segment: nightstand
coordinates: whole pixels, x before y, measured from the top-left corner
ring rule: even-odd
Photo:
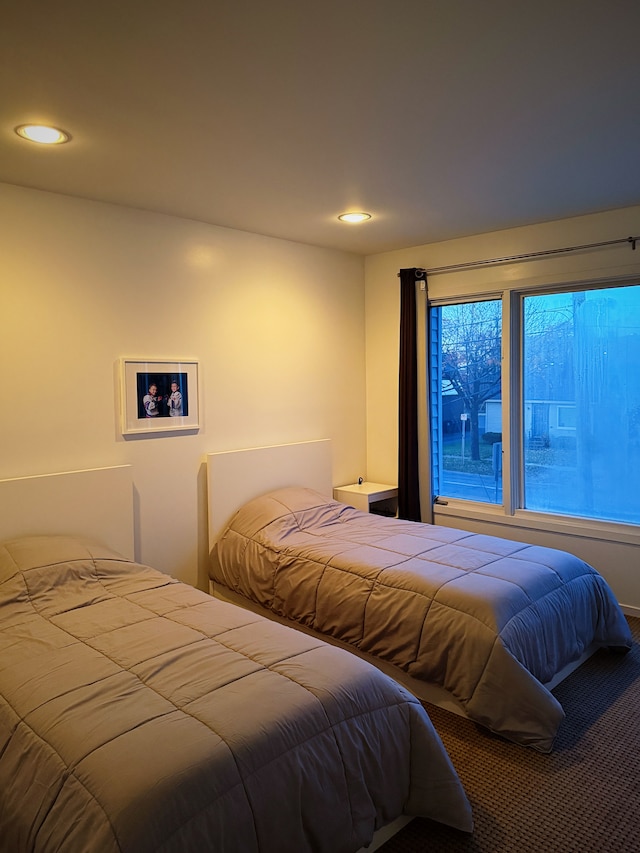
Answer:
[[[333,493],[334,499],[363,511],[388,516],[396,516],[398,491],[397,486],[368,482],[346,485],[334,488]]]

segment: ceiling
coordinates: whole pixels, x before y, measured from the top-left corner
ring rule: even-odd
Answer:
[[[4,4],[0,34],[0,181],[130,206],[315,245],[368,254],[505,228],[640,204],[640,3],[635,0],[481,0],[127,0],[94,3],[89,0],[25,0]],[[38,121],[61,126],[74,136],[69,145],[48,147],[22,141],[12,131],[17,124]],[[353,209],[371,212],[373,219],[357,226],[338,222],[337,214]]]

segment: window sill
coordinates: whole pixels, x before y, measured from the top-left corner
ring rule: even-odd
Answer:
[[[476,503],[451,499],[447,499],[447,504],[434,503],[433,508],[434,522],[446,525],[446,518],[456,518],[480,521],[512,528],[529,529],[542,532],[560,533],[587,539],[603,540],[640,546],[640,526],[636,525],[577,518],[557,515],[537,513],[525,510],[518,510],[511,516],[505,514],[502,506],[490,505],[484,506]]]

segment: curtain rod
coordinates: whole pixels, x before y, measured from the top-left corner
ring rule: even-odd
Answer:
[[[478,267],[531,259],[565,253],[623,244],[631,245],[632,250],[636,250],[636,243],[640,241],[640,237],[628,237],[619,239],[554,249],[490,259],[473,261],[457,264],[448,265],[429,269],[417,268],[416,273],[418,278],[428,275]]]

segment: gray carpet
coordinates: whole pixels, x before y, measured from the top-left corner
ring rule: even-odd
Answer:
[[[430,705],[425,705],[460,776],[474,809],[475,833],[470,836],[423,819],[416,819],[379,849],[383,853],[589,853],[640,853],[640,619],[628,618],[634,637],[634,647],[624,657],[601,650],[554,690],[567,715],[560,729],[553,754],[544,755],[492,736],[470,722]]]

